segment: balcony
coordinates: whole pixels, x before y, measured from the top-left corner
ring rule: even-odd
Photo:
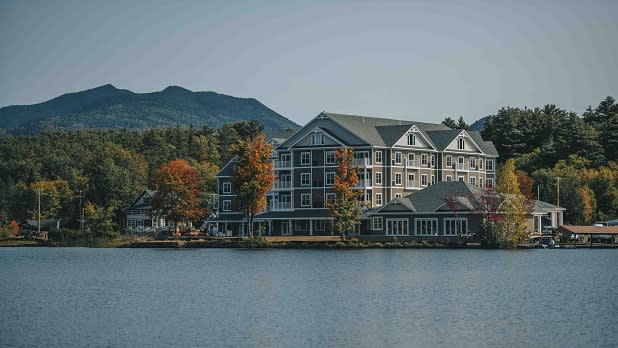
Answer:
[[[458,171],[470,171],[469,163],[456,163],[455,165],[455,169]]]
[[[372,166],[370,158],[358,158],[352,160],[352,166],[356,166],[362,168],[367,168]]]
[[[370,180],[359,180],[359,182],[353,187],[356,189],[366,189],[371,188],[371,184]]]
[[[291,181],[275,181],[273,185],[273,190],[282,190],[291,189],[292,185],[291,186]]]
[[[292,209],[292,203],[290,202],[285,202],[271,201],[269,208],[269,210],[273,211],[290,210]]]
[[[417,180],[407,180],[405,185],[406,189],[419,189],[420,187],[420,182]]]
[[[277,169],[288,169],[292,167],[292,163],[291,161],[287,161],[275,160],[274,162],[273,160],[274,168]]]
[[[421,168],[421,164],[419,160],[408,160],[410,159],[406,160],[406,168],[416,169],[420,169]]]

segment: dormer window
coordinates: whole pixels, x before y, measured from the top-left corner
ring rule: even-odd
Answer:
[[[412,146],[416,145],[416,138],[414,133],[409,133],[408,136],[407,144],[411,146]]]
[[[465,147],[465,142],[463,138],[459,138],[458,141],[458,149],[463,150]]]

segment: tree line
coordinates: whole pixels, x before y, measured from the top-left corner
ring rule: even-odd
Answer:
[[[80,227],[80,214],[82,208],[89,227],[106,232],[119,230],[124,220],[124,209],[128,208],[145,189],[159,187],[154,183],[161,171],[160,167],[175,160],[182,160],[189,164],[198,181],[197,191],[200,195],[200,206],[207,208],[209,196],[216,191],[216,176],[220,167],[229,161],[234,154],[230,149],[232,145],[243,139],[250,139],[263,132],[263,127],[258,121],[239,121],[217,129],[207,126],[198,129],[181,127],[135,131],[84,130],[64,132],[44,132],[35,136],[7,136],[0,138],[0,225],[6,226],[13,221],[21,222],[35,217],[36,190],[41,191],[41,219],[61,219],[63,226],[76,229]]]
[[[618,217],[618,105],[613,97],[607,97],[595,107],[589,106],[582,115],[561,109],[554,105],[532,108],[505,107],[486,118],[485,127],[481,132],[484,139],[493,141],[500,156],[499,161],[503,164],[510,159],[514,159],[520,191],[530,199],[538,199],[562,206],[566,208],[565,223],[588,225],[596,221],[602,221]],[[456,128],[469,129],[461,117],[456,124],[452,118],[446,118],[442,123]]]

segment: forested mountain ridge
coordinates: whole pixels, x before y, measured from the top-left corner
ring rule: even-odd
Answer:
[[[46,130],[63,131],[79,129],[134,129],[139,130],[180,126],[185,127],[201,127],[205,125],[216,128],[242,120],[257,120],[263,125],[265,133],[273,135],[284,135],[300,128],[297,124],[272,110],[253,98],[239,98],[212,92],[195,92],[176,86],[170,86],[159,92],[145,93],[135,93],[131,91],[117,88],[110,84],[79,92],[66,94],[42,103],[31,105],[17,105],[0,108],[0,134],[27,135],[34,135]]]

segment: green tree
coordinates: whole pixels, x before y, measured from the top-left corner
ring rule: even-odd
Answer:
[[[238,187],[237,203],[243,213],[247,219],[248,225],[248,234],[250,238],[254,238],[254,219],[256,214],[266,209],[267,202],[266,195],[273,187],[274,179],[274,170],[271,158],[273,151],[272,146],[266,143],[265,136],[262,132],[250,142],[241,140],[235,145],[235,152],[237,156],[232,182]]]
[[[334,231],[340,234],[342,240],[345,240],[347,234],[352,233],[359,222],[360,217],[362,213],[360,200],[363,195],[363,190],[358,190],[354,188],[359,183],[358,167],[352,166],[353,152],[349,147],[344,149],[340,149],[336,152],[335,157],[338,167],[334,185],[335,199],[328,206],[330,214],[332,218],[332,227]]]
[[[508,247],[513,247],[526,241],[528,237],[526,229],[525,217],[527,212],[527,201],[524,195],[521,193],[516,172],[515,163],[513,159],[507,160],[498,173],[497,180],[496,192],[502,196],[503,200],[500,207],[505,216],[496,223],[497,240],[501,246]]]

